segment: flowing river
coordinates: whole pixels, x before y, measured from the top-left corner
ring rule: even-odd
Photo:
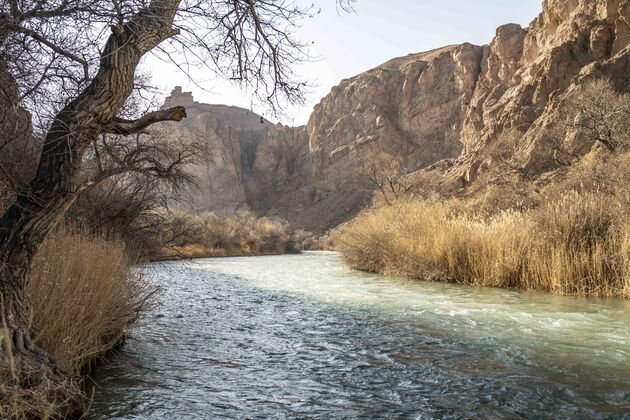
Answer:
[[[301,255],[210,259],[148,265],[145,272],[162,287],[161,304],[142,320],[118,355],[94,374],[96,393],[88,418],[171,419],[248,418],[630,418],[630,302],[567,297],[398,279],[355,272],[344,267],[333,252],[308,252]]]

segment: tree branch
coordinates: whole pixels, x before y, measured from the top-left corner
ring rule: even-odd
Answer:
[[[147,127],[158,122],[167,121],[180,121],[187,116],[185,108],[181,106],[177,106],[169,109],[152,112],[145,115],[135,120],[131,120],[116,118],[110,123],[100,127],[100,131],[106,133],[126,135],[143,132]]]
[[[63,56],[80,64],[83,68],[84,76],[84,80],[88,80],[89,76],[89,67],[88,62],[84,59],[72,53],[61,48],[43,36],[36,32],[30,29],[21,26],[15,25],[11,29],[28,36],[50,48],[52,50]]]

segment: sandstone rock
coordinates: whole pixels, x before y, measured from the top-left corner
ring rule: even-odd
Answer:
[[[341,82],[316,106],[306,127],[272,126],[247,117],[242,109],[199,104],[180,89],[173,93],[194,110],[189,125],[208,138],[209,156],[203,178],[213,178],[202,201],[209,208],[226,205],[248,205],[262,213],[285,216],[295,226],[320,232],[350,218],[370,200],[371,193],[356,171],[367,158],[395,159],[417,182],[417,193],[446,195],[480,193],[489,184],[504,185],[515,179],[530,183],[538,179],[550,179],[548,173],[569,159],[555,151],[549,135],[561,111],[561,100],[581,83],[593,78],[608,78],[620,90],[630,91],[630,0],[544,0],[542,13],[525,29],[513,23],[499,27],[494,38],[487,46],[455,45],[393,59],[371,70]],[[577,139],[554,139],[566,143],[572,153],[583,153],[592,147]],[[523,199],[525,188],[516,188]],[[506,138],[508,132],[518,134]]]
[[[163,108],[180,105],[186,107],[188,116],[171,136],[186,136],[201,139],[205,147],[203,161],[186,169],[194,174],[198,184],[187,192],[178,205],[188,210],[198,212],[250,207],[256,210],[268,208],[277,194],[284,194],[287,186],[300,187],[307,181],[309,165],[303,161],[307,158],[307,143],[304,127],[276,126],[250,110],[232,106],[203,104],[194,101],[192,94],[176,87],[165,101]]]

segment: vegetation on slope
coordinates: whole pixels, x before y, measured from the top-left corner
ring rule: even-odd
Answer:
[[[548,156],[540,156],[554,162],[543,175],[533,176],[518,159],[519,149],[526,141],[524,134],[512,129],[505,129],[494,143],[486,145],[486,159],[457,186],[450,189],[438,181],[434,193],[443,200],[430,199],[431,179],[415,179],[416,188],[395,189],[394,186],[404,186],[411,180],[394,172],[385,176],[374,170],[368,173],[370,181],[379,187],[383,207],[365,213],[347,226],[337,241],[345,259],[351,266],[363,270],[410,277],[479,285],[605,297],[630,297],[630,214],[627,210],[630,160],[629,116],[630,95],[618,92],[607,80],[595,79],[575,88],[564,97],[553,124],[544,128],[548,141]],[[425,199],[410,199],[417,192]],[[397,191],[404,191],[403,195],[392,195]]]

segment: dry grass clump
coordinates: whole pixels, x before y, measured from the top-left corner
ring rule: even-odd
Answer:
[[[484,219],[454,210],[446,203],[419,201],[404,201],[366,213],[347,226],[341,235],[338,247],[345,261],[352,267],[366,271],[417,278],[487,286],[524,289],[557,293],[609,297],[630,297],[630,224],[621,206],[600,195],[569,193],[556,201],[535,210],[503,212],[489,219]]]
[[[542,236],[536,243],[544,244],[530,250],[527,268],[524,278],[529,290],[548,290],[556,293],[589,295],[607,297],[630,297],[630,222],[621,204],[606,197],[595,194],[583,194],[571,193],[554,202],[533,211],[532,216],[537,223],[535,231],[529,233],[532,240],[538,235]]]
[[[93,236],[61,230],[50,236],[38,253],[28,287],[32,308],[36,343],[55,356],[58,362],[67,370],[77,372],[105,352],[120,344],[127,330],[150,305],[156,289],[145,281],[140,272],[133,268],[134,262],[127,255],[124,243]]]
[[[27,289],[31,304],[33,337],[36,344],[55,357],[60,364],[77,378],[82,371],[109,350],[121,343],[127,330],[150,305],[156,289],[148,284],[139,273],[132,268],[133,262],[126,256],[124,244],[120,241],[109,240],[66,229],[61,229],[50,234],[38,253]],[[74,409],[79,388],[76,382],[62,384],[51,379],[18,360],[15,365],[0,369],[0,418],[64,417],[69,409]]]
[[[198,215],[191,215],[179,216],[183,226],[178,227],[183,231],[178,235],[171,235],[176,239],[170,250],[177,256],[189,258],[224,256],[241,256],[282,254],[296,250],[287,222],[278,218],[264,217],[260,218],[248,210],[239,210],[231,214],[225,214],[219,215],[209,212]]]
[[[33,418],[52,419],[79,418],[84,410],[86,399],[77,381],[65,378],[61,379],[57,377],[42,365],[36,366],[29,362],[10,355],[4,359],[10,360],[11,368],[0,364],[0,419],[29,419]],[[6,334],[0,334],[0,338],[5,339]]]

